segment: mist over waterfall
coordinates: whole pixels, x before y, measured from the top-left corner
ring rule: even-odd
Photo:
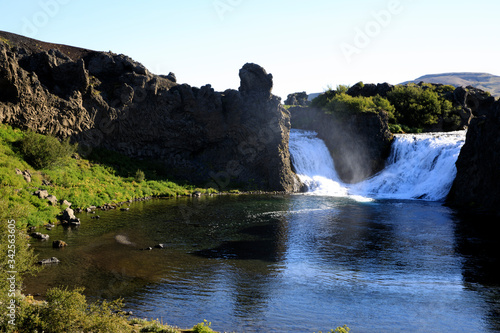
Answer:
[[[348,189],[340,181],[335,170],[333,159],[331,157],[328,149],[322,140],[317,137],[317,132],[291,129],[290,136],[289,147],[293,164],[297,174],[302,182],[308,187],[308,193],[312,193],[320,195],[343,196],[348,196]]]
[[[419,199],[437,201],[444,199],[448,193],[456,174],[455,162],[465,141],[465,131],[445,133],[410,134],[396,135],[384,170],[367,180],[356,184],[345,184],[340,181],[335,171],[334,163],[323,141],[318,138],[315,132],[292,129],[290,135],[290,150],[293,164],[300,179],[308,187],[308,194],[319,195],[365,197],[377,199],[385,198],[390,199]]]

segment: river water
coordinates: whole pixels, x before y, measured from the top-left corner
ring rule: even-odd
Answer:
[[[51,240],[62,239],[70,245],[65,249],[51,249],[51,242],[32,242],[41,258],[56,256],[61,260],[60,264],[47,267],[35,278],[26,281],[27,293],[44,293],[45,288],[59,285],[84,286],[89,299],[124,297],[127,310],[133,311],[135,316],[159,319],[172,325],[189,327],[205,319],[212,321],[214,330],[244,332],[304,332],[325,331],[346,324],[354,332],[500,332],[500,293],[499,254],[493,222],[483,217],[466,218],[458,215],[438,201],[387,198],[389,177],[375,185],[344,186],[332,175],[321,175],[329,185],[321,184],[314,175],[303,175],[316,181],[310,184],[311,193],[292,195],[246,195],[156,200],[132,204],[130,211],[99,212],[101,219],[91,219],[92,214],[81,214],[82,225],[75,229],[57,227],[48,232]],[[411,194],[422,198],[438,195],[439,191],[426,189]],[[443,170],[434,157],[432,170]],[[161,243],[163,249],[143,250]]]

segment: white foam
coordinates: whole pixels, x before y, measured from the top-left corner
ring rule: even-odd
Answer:
[[[444,199],[448,193],[456,174],[455,163],[461,148],[465,141],[465,131],[445,133],[412,134],[396,135],[392,150],[385,169],[373,177],[358,184],[350,185],[341,182],[335,170],[334,163],[326,146],[322,140],[318,138],[315,132],[292,129],[290,135],[290,150],[293,164],[300,179],[307,186],[309,195],[317,195],[347,197],[360,202],[369,202],[376,198],[411,199],[420,199],[436,201]]]

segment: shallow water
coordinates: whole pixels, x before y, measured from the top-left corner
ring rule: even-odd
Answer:
[[[93,215],[81,214],[82,226],[74,230],[57,227],[49,232],[50,242],[32,242],[42,258],[57,256],[61,264],[46,267],[38,277],[27,281],[27,293],[43,293],[48,286],[68,285],[85,286],[88,297],[125,298],[126,308],[139,317],[158,318],[172,325],[189,327],[205,319],[212,321],[214,329],[222,331],[251,332],[303,332],[324,331],[346,324],[355,332],[500,332],[500,275],[497,271],[499,253],[494,231],[482,228],[483,220],[459,218],[449,209],[436,202],[383,200],[363,203],[346,198],[298,195],[284,196],[248,196],[244,195],[159,200],[131,205],[130,211],[98,212],[100,219],[89,219]],[[52,249],[51,240],[63,239],[70,245],[63,249]],[[159,243],[166,244],[164,249],[140,250]]]

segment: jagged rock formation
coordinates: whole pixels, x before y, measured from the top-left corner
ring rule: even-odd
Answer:
[[[466,140],[456,163],[457,169],[457,175],[454,182],[447,199],[448,204],[459,209],[464,210],[489,214],[500,216],[500,137],[498,134],[500,131],[500,101],[497,101],[483,114],[472,119],[467,133]]]
[[[392,90],[394,86],[390,84],[386,83],[372,84],[365,84],[358,83],[349,88],[347,94],[355,97],[360,96],[367,97],[379,95],[382,97],[386,97],[388,92]]]
[[[391,143],[393,137],[389,130],[388,123],[388,117],[386,112],[358,114],[343,120],[339,120],[319,109],[310,107],[296,107],[290,109],[293,128],[317,131],[319,137],[324,141],[332,156],[337,173],[342,180],[347,183],[355,183],[363,180],[382,170],[385,165],[385,160],[389,156]]]
[[[291,170],[288,146],[290,124],[288,112],[280,105],[280,99],[272,94],[272,76],[256,64],[246,64],[240,71],[241,84],[240,89],[217,92],[208,85],[198,88],[178,83],[175,75],[160,76],[152,74],[142,65],[126,56],[105,52],[98,52],[61,45],[45,43],[9,33],[0,32],[0,121],[42,133],[52,134],[62,138],[71,137],[89,152],[95,147],[104,147],[136,158],[160,160],[171,175],[183,178],[202,185],[226,189],[237,186],[246,188],[250,186],[258,189],[291,191],[299,189],[298,180]]]
[[[308,100],[308,94],[305,92],[298,92],[287,95],[287,98],[284,103],[285,105],[298,106],[306,106],[310,104]]]

